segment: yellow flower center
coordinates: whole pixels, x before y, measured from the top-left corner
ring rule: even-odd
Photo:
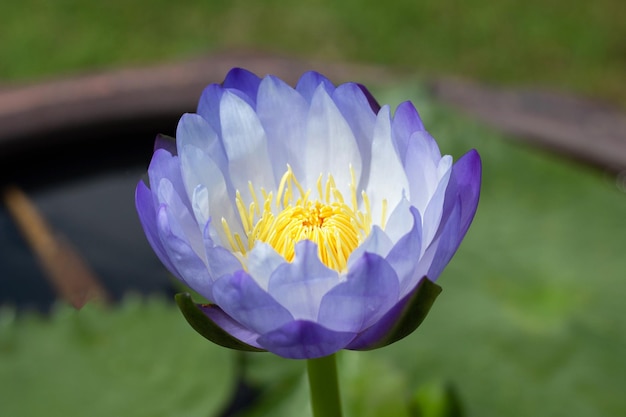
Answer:
[[[317,243],[319,259],[327,266],[338,271],[345,270],[349,256],[370,233],[372,222],[369,200],[365,192],[361,192],[364,210],[358,208],[354,173],[351,167],[350,206],[345,202],[342,193],[336,188],[333,176],[328,174],[325,183],[321,174],[316,183],[318,198],[314,200],[310,199],[311,189],[304,190],[296,178],[290,166],[280,181],[276,197],[261,188],[262,202],[261,205],[251,182],[249,188],[253,201],[246,207],[239,190],[236,195],[236,204],[245,234],[244,238],[231,232],[226,220],[222,218],[222,225],[233,252],[238,252],[244,255],[253,248],[257,241],[266,242],[288,261],[292,261],[295,255],[294,249],[297,242],[306,239]],[[385,217],[386,201],[383,201],[383,220]],[[275,203],[276,210],[272,212],[272,203]]]

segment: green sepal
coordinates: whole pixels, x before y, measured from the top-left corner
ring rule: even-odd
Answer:
[[[194,303],[189,293],[180,293],[175,295],[175,299],[178,306],[187,321],[196,332],[215,344],[228,348],[241,351],[258,352],[265,352],[265,350],[254,347],[243,342],[231,335],[220,327],[203,312],[198,304]]]
[[[375,344],[364,350],[370,350],[380,348],[391,344],[402,339],[410,334],[417,329],[429,312],[435,300],[442,290],[442,288],[424,276],[410,295],[410,297],[392,328],[384,337]]]

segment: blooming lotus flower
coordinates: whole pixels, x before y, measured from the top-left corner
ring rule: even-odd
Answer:
[[[316,71],[303,74],[294,89],[275,76],[260,77],[238,67],[230,71],[222,84],[209,84],[200,98],[197,113],[181,116],[174,141],[160,135],[148,170],[149,184],[140,181],[136,190],[136,207],[147,238],[163,264],[181,281],[211,302],[196,306],[186,294],[176,298],[188,322],[205,337],[221,345],[242,350],[266,350],[287,358],[318,358],[343,349],[364,350],[385,346],[411,333],[423,319],[440,290],[435,281],[458,248],[471,223],[477,207],[481,177],[481,163],[478,153],[472,149],[454,164],[450,155],[442,156],[434,139],[428,134],[411,102],[400,103],[393,116],[389,106],[380,106],[363,86],[351,82],[336,87]]]

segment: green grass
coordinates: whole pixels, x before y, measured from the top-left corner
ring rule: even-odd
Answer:
[[[444,0],[418,2],[401,0],[392,3],[369,0],[317,0],[313,2],[224,0],[176,2],[159,0],[130,2],[119,0],[103,2],[25,0],[0,3],[0,81],[23,80],[64,73],[157,62],[194,56],[225,48],[256,48],[306,57],[369,62],[406,68],[428,76],[457,75],[498,83],[535,85],[568,90],[614,101],[626,106],[625,62],[626,50],[626,17],[621,0],[576,1],[558,0],[498,1],[478,0],[463,2]]]

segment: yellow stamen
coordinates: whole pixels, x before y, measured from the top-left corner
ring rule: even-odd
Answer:
[[[319,259],[329,267],[338,271],[345,270],[349,256],[363,241],[369,234],[372,223],[370,203],[366,193],[362,190],[363,211],[357,208],[357,194],[354,171],[350,165],[351,180],[349,201],[352,207],[345,203],[344,195],[337,189],[333,176],[328,174],[325,183],[321,174],[315,185],[319,200],[310,200],[311,189],[304,190],[289,165],[287,170],[281,179],[275,196],[261,188],[260,193],[263,199],[261,204],[251,182],[248,185],[252,201],[247,208],[239,191],[236,192],[236,206],[245,235],[243,239],[238,233],[233,234],[225,219],[222,219],[222,227],[233,252],[238,252],[243,256],[252,249],[257,241],[266,242],[287,260],[292,261],[295,255],[295,243],[307,239],[317,243]],[[387,203],[385,199],[382,203],[382,227],[386,219]],[[274,203],[277,211],[271,210]]]

